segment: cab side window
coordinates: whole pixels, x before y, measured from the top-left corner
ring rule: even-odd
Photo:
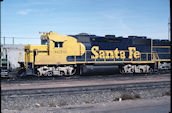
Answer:
[[[62,48],[63,46],[63,42],[54,42],[55,48]]]

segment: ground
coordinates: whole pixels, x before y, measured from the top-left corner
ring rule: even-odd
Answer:
[[[168,113],[171,111],[170,106],[170,96],[164,96],[162,97],[151,98],[145,99],[127,100],[117,101],[104,103],[92,104],[71,105],[67,106],[63,106],[59,107],[59,106],[40,107],[39,105],[36,107],[31,109],[15,110],[10,110],[6,109],[2,110],[2,113]]]

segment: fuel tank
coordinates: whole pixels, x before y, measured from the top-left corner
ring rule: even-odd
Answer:
[[[119,73],[119,66],[118,65],[110,64],[96,64],[92,65],[86,65],[82,67],[83,73],[84,74],[108,74]]]

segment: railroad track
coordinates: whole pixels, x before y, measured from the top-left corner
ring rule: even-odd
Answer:
[[[136,83],[118,84],[111,84],[101,85],[83,86],[67,87],[63,87],[45,88],[28,89],[24,89],[6,90],[1,90],[1,98],[15,98],[27,96],[48,96],[60,94],[77,94],[86,93],[104,91],[117,91],[140,90],[156,89],[159,88],[170,88],[170,81],[161,81],[157,82],[146,82]]]
[[[69,77],[59,77],[61,76],[53,77],[38,77],[34,76],[20,77],[13,77],[5,78],[1,78],[1,83],[11,83],[9,84],[16,83],[27,83],[42,82],[42,81],[45,82],[52,81],[50,82],[55,81],[68,81],[72,80],[71,81],[85,80],[92,79],[90,80],[103,79],[109,79],[113,78],[114,80],[114,78],[118,80],[119,79],[137,79],[147,77],[152,77],[157,76],[155,77],[167,76],[165,75],[169,76],[170,73],[168,72],[162,72],[160,73],[144,74],[128,74],[122,75],[118,73],[114,74],[104,75],[106,74],[102,75],[95,75],[97,74],[91,75],[85,75],[79,76],[77,75]]]

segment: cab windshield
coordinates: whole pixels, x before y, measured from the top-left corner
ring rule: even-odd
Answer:
[[[45,40],[42,40],[41,43],[41,45],[49,45],[49,41]]]
[[[41,45],[48,45],[49,43],[49,41],[47,37],[41,37]]]

